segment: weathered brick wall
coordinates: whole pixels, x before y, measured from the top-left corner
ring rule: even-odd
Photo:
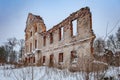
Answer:
[[[37,61],[42,60],[40,61],[42,64],[43,60],[43,56],[45,56],[45,61],[44,65],[48,65],[49,67],[50,61],[50,55],[53,54],[54,56],[54,61],[53,59],[54,65],[55,67],[64,68],[69,68],[70,65],[72,65],[70,61],[71,57],[71,51],[75,51],[77,54],[78,59],[77,62],[81,62],[79,60],[83,58],[85,59],[85,56],[91,57],[92,53],[91,51],[92,47],[93,44],[92,44],[95,37],[95,36],[92,30],[92,19],[90,9],[87,7],[85,7],[71,14],[64,20],[58,24],[54,26],[50,30],[46,31],[46,28],[42,19],[40,17],[38,21],[37,19],[31,23],[28,22],[30,21],[26,21],[29,26],[27,26],[25,30],[26,34],[31,28],[32,27],[28,27],[30,26],[34,27],[34,24],[40,24],[38,25],[37,26],[38,30],[36,35],[33,33],[32,39],[29,38],[29,39],[26,39],[26,44],[28,44],[32,43],[33,50],[33,52],[35,48],[34,44],[35,46],[34,40],[37,39],[38,43],[37,47],[40,51],[40,53],[38,53],[37,50],[34,54],[36,58],[36,61],[38,63]],[[72,23],[75,20],[77,20],[77,24],[76,22],[77,28],[77,34],[75,35],[73,35],[73,29],[74,27]],[[59,61],[59,53],[63,53],[63,61],[61,64]],[[51,37],[51,33],[53,38],[53,43],[50,43]],[[46,41],[45,45],[43,45],[44,43],[44,37],[46,37]],[[59,32],[62,30],[63,27],[63,35]],[[34,28],[32,29],[33,31],[34,29]],[[31,40],[33,41],[31,42],[30,40]],[[29,47],[31,46],[29,45],[28,45]],[[29,20],[29,15],[28,18]],[[61,40],[60,38],[61,35]],[[31,25],[29,25],[30,23]]]

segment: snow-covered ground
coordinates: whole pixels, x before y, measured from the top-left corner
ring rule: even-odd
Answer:
[[[6,65],[8,66],[0,66],[0,80],[32,80],[33,77],[33,80],[86,80],[85,78],[86,74],[82,72],[73,72],[75,73],[70,72],[67,70],[60,70],[55,68],[41,67],[27,67],[16,69],[11,69],[15,66],[11,66],[13,67]],[[111,67],[107,70],[108,71],[104,73],[107,75],[104,75],[108,77],[112,76],[113,77],[114,75],[115,79],[115,80],[119,80],[117,75],[120,74],[120,66],[119,68],[117,67]],[[97,73],[90,73],[89,76],[90,79],[88,80],[98,80],[93,77],[96,76]]]

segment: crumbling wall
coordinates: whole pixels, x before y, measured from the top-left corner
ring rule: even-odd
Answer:
[[[76,63],[81,61],[78,60],[81,60],[83,57],[85,61],[85,56],[90,57],[91,57],[92,53],[92,44],[95,37],[95,36],[92,30],[92,21],[90,9],[87,7],[85,7],[71,14],[65,19],[63,21],[56,25],[52,28],[47,31],[45,25],[43,21],[40,17],[36,16],[36,18],[38,18],[41,20],[37,20],[29,23],[29,18],[27,21],[29,24],[29,26],[33,25],[34,26],[37,24],[38,29],[37,34],[33,34],[34,37],[32,41],[33,48],[32,48],[34,52],[35,46],[34,39],[37,39],[38,43],[37,47],[40,51],[40,56],[36,51],[34,55],[36,55],[35,57],[39,56],[40,57],[35,59],[38,59],[35,61],[40,61],[37,63],[41,62],[44,65],[51,66],[50,63],[50,55],[51,55],[55,56],[52,58],[54,59],[52,64],[53,64],[54,67],[63,68],[69,68],[69,66],[78,64]],[[79,58],[80,59],[76,59],[75,63],[71,62],[71,56],[72,52],[75,52],[76,56],[75,58]],[[25,32],[27,33],[31,27],[27,27],[26,26]],[[63,55],[63,60],[58,60],[62,58],[60,58],[60,53],[64,54]],[[76,21],[76,26],[73,25],[73,21]],[[77,31],[75,35],[74,32],[75,26],[77,30],[75,31]],[[30,40],[25,39],[27,40],[25,41],[29,43]],[[43,59],[44,55],[45,57],[43,61]]]
[[[46,56],[46,61],[45,65],[49,65],[49,60],[50,60],[49,58],[52,53],[54,56],[54,60],[55,66],[60,67],[68,67],[70,65],[71,51],[74,51],[74,49],[77,53],[79,58],[86,56],[91,56],[92,54],[91,50],[92,48],[92,43],[95,37],[95,36],[92,29],[92,22],[90,9],[87,7],[85,8],[83,8],[79,10],[78,11],[71,14],[64,20],[58,24],[54,26],[54,27],[47,31],[39,34],[44,37],[45,35],[46,37],[46,45],[42,47],[41,51],[43,56]],[[73,29],[74,27],[72,23],[75,20],[77,20],[76,26],[77,28],[77,34],[75,35],[73,35]],[[59,64],[59,53],[63,53],[64,58],[63,63]],[[51,33],[53,38],[53,43],[50,43],[51,37]],[[60,30],[62,29],[63,27],[63,34],[61,34]],[[63,39],[60,39],[61,38]]]

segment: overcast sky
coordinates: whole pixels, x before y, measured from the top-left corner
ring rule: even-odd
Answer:
[[[97,37],[104,37],[104,36],[106,32],[106,27],[108,23],[108,33],[120,19],[120,0],[58,0],[60,1],[56,0],[0,0],[0,45],[1,45],[5,42],[6,42],[8,38],[15,37],[18,39],[24,39],[24,31],[26,23],[26,18],[27,20],[28,13],[32,13],[36,15],[40,15],[43,18],[47,28],[47,30],[51,28],[55,25],[62,21],[64,19],[72,13],[78,10],[83,7],[87,7],[86,6],[90,7],[90,9],[92,13],[92,23],[93,29]],[[119,25],[120,27],[120,23],[119,23],[116,28],[113,32],[114,33],[115,33],[118,27]]]

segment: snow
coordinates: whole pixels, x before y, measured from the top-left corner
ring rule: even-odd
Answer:
[[[35,54],[36,50],[37,51],[42,49],[37,49],[37,48],[31,52]]]
[[[32,80],[32,68],[33,70],[34,75],[33,76],[34,80],[76,80],[81,79],[79,80],[84,80],[82,76],[80,75],[83,73],[72,73],[66,70],[62,70],[64,71],[52,68],[44,67],[25,67],[27,68],[13,69],[8,69],[4,70],[6,69],[0,70],[0,77],[1,79],[0,80],[25,80],[23,79],[28,80]]]
[[[120,51],[119,47],[118,49],[115,49],[115,52],[120,52]]]
[[[117,67],[111,67],[113,66],[109,67],[109,69],[107,71],[105,76],[110,77],[110,76],[114,76],[116,78],[117,78],[119,77],[115,75],[117,75],[120,74],[120,67],[116,68]]]
[[[51,68],[43,66],[39,67],[34,66],[34,67],[32,66],[20,68],[17,68],[13,69],[14,66],[12,65],[6,65],[4,66],[0,66],[0,80],[32,80],[32,72],[33,74],[33,80],[86,80],[85,77],[86,77],[86,73],[82,72],[75,72],[73,73],[68,71],[67,69],[61,70],[55,68]],[[107,77],[114,76],[115,76],[116,80],[118,80],[118,79],[117,75],[120,74],[120,66],[119,68],[117,67],[109,67],[109,69],[107,71],[105,76]],[[94,75],[97,73],[92,74],[94,73],[90,73],[89,75],[90,79],[88,80],[97,80],[94,77]]]
[[[107,63],[99,61],[94,60],[93,63],[101,64],[108,65]]]

